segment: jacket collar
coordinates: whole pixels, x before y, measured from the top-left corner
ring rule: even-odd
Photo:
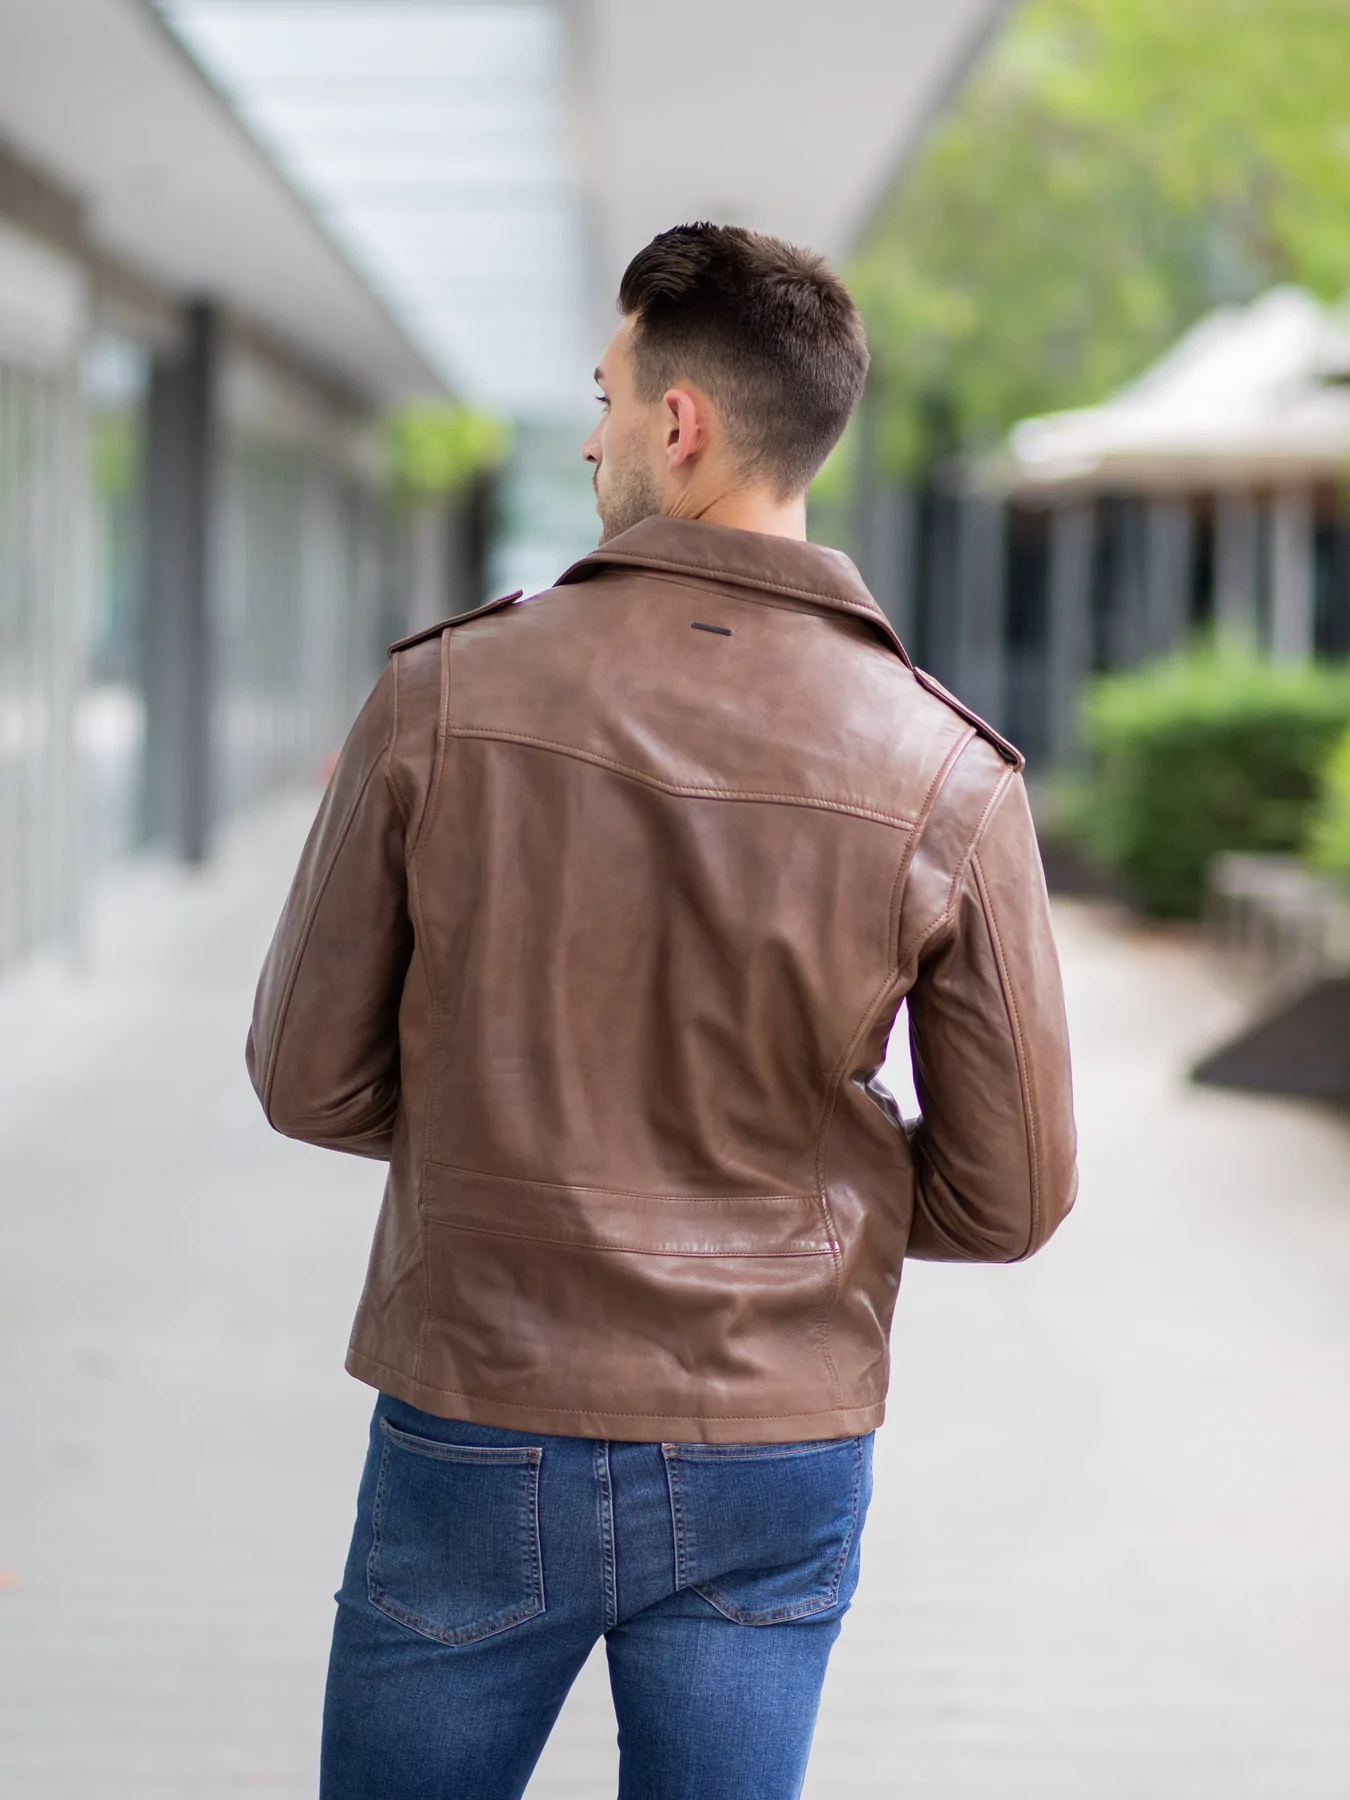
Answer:
[[[893,626],[871,595],[853,563],[840,552],[819,545],[686,519],[653,515],[568,567],[556,585],[580,582],[610,566],[653,569],[774,593],[863,618],[876,627],[910,667],[910,660]]]

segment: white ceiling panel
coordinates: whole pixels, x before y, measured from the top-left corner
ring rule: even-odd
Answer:
[[[182,296],[215,296],[239,308],[373,399],[440,386],[440,377],[290,187],[140,0],[0,0],[0,136],[81,199],[93,243]]]
[[[574,406],[608,322],[624,261],[659,229],[699,216],[742,222],[840,253],[900,159],[912,149],[1003,10],[999,0],[572,0],[162,0],[0,0],[0,135],[82,198],[94,242],[183,296],[213,296],[241,309],[378,400],[443,385],[518,416],[553,417]]]
[[[576,58],[579,127],[587,190],[600,225],[599,280],[611,292],[628,257],[660,229],[698,217],[746,224],[838,255],[845,249],[894,170],[916,145],[1009,5],[1007,0],[716,0],[584,0],[582,53]]]
[[[580,202],[569,132],[564,16],[548,0],[439,4],[421,0],[165,0],[164,13],[292,183],[457,390],[506,412],[552,414],[573,404],[588,370]]]

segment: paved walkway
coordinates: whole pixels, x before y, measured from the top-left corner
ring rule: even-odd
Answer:
[[[1344,1800],[1350,1761],[1350,1128],[1317,1112],[1189,1090],[1178,1078],[1189,1054],[1227,1028],[1234,1005],[1195,954],[1173,939],[1131,937],[1066,907],[1059,926],[1076,1034],[1084,1177],[1081,1209],[1041,1259],[1019,1270],[913,1269],[904,1280],[891,1422],[882,1434],[863,1585],[831,1674],[808,1794],[812,1800]],[[7,1800],[223,1800],[252,1791],[311,1797],[326,1635],[347,1533],[369,1397],[340,1367],[379,1189],[378,1170],[276,1140],[257,1117],[239,1054],[251,985],[288,873],[304,808],[285,807],[241,834],[209,877],[138,869],[109,897],[90,977],[36,973],[0,988],[0,1791]],[[613,1800],[612,1718],[596,1664],[581,1680],[531,1790],[531,1800]]]

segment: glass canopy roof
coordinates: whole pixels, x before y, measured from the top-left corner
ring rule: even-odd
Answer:
[[[568,138],[565,21],[547,0],[191,0],[164,0],[159,9],[167,23],[455,392],[519,418],[573,417],[586,396],[595,347],[588,342],[581,208]]]

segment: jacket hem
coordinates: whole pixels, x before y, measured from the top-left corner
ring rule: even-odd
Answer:
[[[763,1413],[743,1415],[690,1413],[682,1415],[601,1410],[530,1403],[509,1403],[433,1386],[352,1348],[346,1358],[346,1370],[358,1380],[436,1417],[492,1427],[551,1435],[616,1441],[694,1443],[785,1443],[858,1436],[874,1431],[884,1422],[884,1402],[786,1414]]]

